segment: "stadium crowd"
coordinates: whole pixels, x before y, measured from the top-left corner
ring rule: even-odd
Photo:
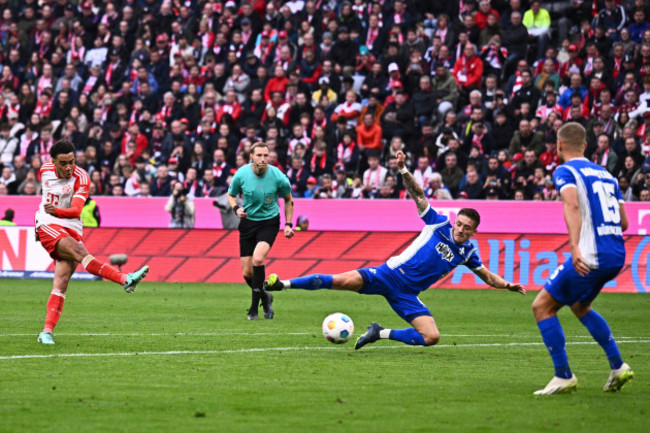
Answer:
[[[68,139],[76,145],[76,163],[91,174],[91,195],[171,197],[174,190],[190,198],[223,195],[235,170],[248,162],[248,149],[258,140],[270,146],[270,162],[289,176],[295,197],[328,198],[402,198],[406,195],[394,155],[401,149],[427,197],[445,199],[484,199],[557,200],[551,175],[558,163],[555,132],[567,120],[582,123],[589,133],[586,157],[603,166],[618,179],[625,199],[650,201],[650,5],[646,0],[572,0],[568,1],[484,0],[435,1],[419,0],[336,1],[332,0],[125,1],[0,0],[0,194],[39,195],[39,169],[56,139]]]

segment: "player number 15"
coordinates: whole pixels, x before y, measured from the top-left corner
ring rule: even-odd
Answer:
[[[615,185],[611,183],[606,183],[601,181],[597,181],[592,184],[593,192],[598,196],[603,215],[604,222],[616,224],[620,223],[620,215],[618,201],[615,195]]]

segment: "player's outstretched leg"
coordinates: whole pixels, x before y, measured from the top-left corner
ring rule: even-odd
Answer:
[[[284,289],[293,288],[308,290],[331,289],[333,284],[333,275],[323,274],[314,274],[289,280],[281,281],[277,275],[278,274],[271,274],[268,280],[265,284],[265,290],[272,291],[279,291]]]
[[[269,291],[281,291],[285,289],[284,283],[280,280],[278,275],[274,273],[270,274],[268,280],[264,282],[264,290],[268,292]]]
[[[422,334],[419,333],[415,328],[397,329],[386,329],[374,322],[369,327],[367,332],[358,338],[354,348],[357,350],[369,343],[373,343],[380,339],[388,339],[401,342],[409,345],[428,346]]]
[[[149,266],[146,265],[137,271],[126,275],[126,279],[123,285],[125,292],[129,293],[133,293],[137,285],[141,280],[145,278],[145,277],[149,271]]]
[[[137,285],[146,275],[149,271],[149,267],[145,266],[135,272],[127,274],[122,273],[115,268],[105,263],[100,262],[91,255],[87,255],[81,262],[82,265],[88,272],[117,283],[123,286],[126,293],[133,293]]]
[[[599,344],[605,352],[609,361],[611,370],[608,380],[603,389],[606,392],[615,392],[621,389],[625,383],[629,381],[633,378],[634,374],[629,365],[623,362],[620,352],[608,324],[604,318],[594,310],[592,308],[580,318],[581,323],[586,327],[592,336]]]
[[[360,336],[357,340],[355,344],[355,350],[358,350],[367,344],[377,342],[380,338],[380,332],[385,329],[375,322],[372,322],[369,326],[367,332]]]

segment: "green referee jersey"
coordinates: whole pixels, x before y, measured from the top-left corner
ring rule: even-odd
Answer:
[[[228,192],[231,196],[237,196],[241,194],[243,198],[243,203],[242,208],[247,212],[249,220],[258,221],[271,219],[279,214],[278,197],[283,197],[291,193],[291,186],[288,177],[274,166],[267,166],[267,172],[262,176],[257,176],[254,172],[251,164],[240,167],[234,175],[230,186]]]

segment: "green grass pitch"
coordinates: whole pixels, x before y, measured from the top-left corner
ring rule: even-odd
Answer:
[[[354,352],[353,342],[373,320],[392,328],[406,326],[381,297],[324,291],[312,292],[293,290],[275,294],[275,320],[246,321],[250,290],[240,285],[142,283],[134,295],[126,295],[119,286],[105,282],[72,282],[52,348],[35,343],[43,322],[51,281],[0,280],[0,295],[3,300],[0,331],[0,431],[5,432],[531,432],[639,432],[648,430],[650,353],[649,296],[603,293],[593,305],[610,323],[624,358],[636,372],[636,378],[618,394],[602,393],[609,369],[604,353],[568,310],[559,314],[567,337],[569,359],[581,387],[575,394],[539,397],[531,394],[546,385],[553,375],[552,365],[529,309],[536,293],[525,296],[502,291],[430,290],[420,296],[433,313],[443,336],[438,347],[412,347],[384,340]],[[349,343],[335,346],[323,339],[320,329],[324,316],[335,311],[345,312],[355,321],[355,334]]]

